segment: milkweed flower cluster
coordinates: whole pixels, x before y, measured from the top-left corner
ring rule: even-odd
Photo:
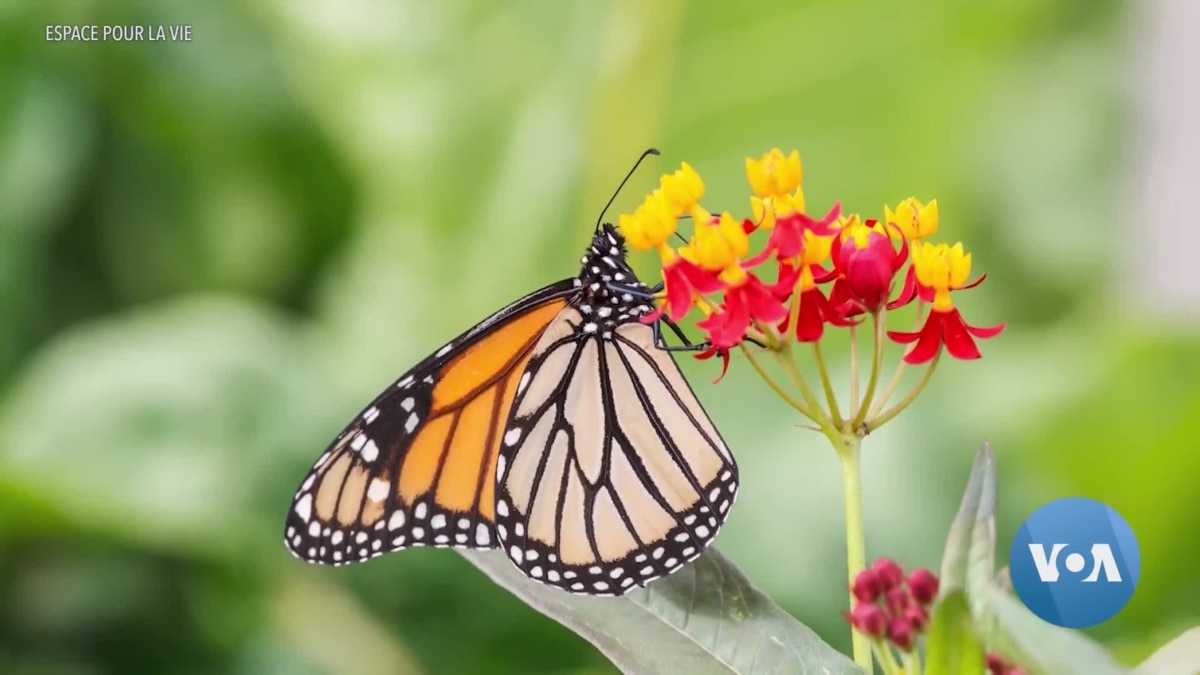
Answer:
[[[659,184],[631,213],[620,216],[619,227],[630,248],[658,253],[663,283],[658,307],[642,320],[678,322],[694,311],[702,315],[696,324],[706,338],[696,358],[722,357],[721,379],[729,366],[731,351],[738,350],[774,392],[817,426],[835,448],[841,461],[846,513],[848,577],[852,582],[865,568],[859,452],[863,438],[910,406],[929,381],[943,354],[960,361],[981,358],[979,342],[999,335],[1005,326],[970,324],[958,307],[962,292],[980,286],[985,276],[972,277],[972,256],[961,243],[939,242],[939,203],[908,197],[872,216],[843,211],[839,203],[813,210],[802,187],[804,172],[799,153],[775,149],[745,160],[744,168],[750,194],[741,214],[705,206],[706,185],[689,163],[661,177]],[[872,662],[870,636],[885,636],[897,648],[910,644],[929,617],[911,578],[903,592],[913,596],[902,613],[877,611],[851,597],[849,617],[862,632],[854,632],[854,660],[869,672]],[[821,346],[834,333],[848,334],[850,349],[849,406],[842,409]],[[919,381],[893,405],[887,406],[909,367],[924,368]],[[801,345],[809,349],[821,387],[812,387],[795,354]],[[889,381],[881,376],[889,343],[905,350]],[[896,310],[913,307],[915,322],[907,332],[888,325]],[[864,325],[871,330],[869,356],[860,357],[858,330]],[[783,376],[782,381],[761,363],[764,353],[774,358]],[[690,237],[679,232],[683,220],[691,220]],[[868,372],[860,397],[861,370]]]
[[[871,566],[857,575],[850,587],[856,603],[844,615],[854,629],[874,640],[876,649],[894,648],[902,652],[912,652],[918,637],[928,625],[930,608],[937,594],[939,581],[928,569],[918,568],[906,576],[902,568],[890,558],[879,558]]]
[[[997,336],[1005,325],[983,327],[968,323],[954,303],[953,294],[979,286],[985,276],[971,280],[972,257],[962,245],[931,242],[939,227],[938,201],[901,200],[894,208],[886,204],[879,219],[843,212],[837,203],[817,214],[810,213],[802,185],[803,169],[799,153],[773,149],[759,157],[745,159],[745,175],[751,191],[746,215],[739,217],[728,211],[712,212],[702,205],[706,187],[700,175],[685,161],[678,170],[662,176],[659,184],[632,213],[620,216],[619,226],[631,248],[656,251],[661,259],[664,290],[658,310],[644,319],[650,323],[664,317],[676,323],[696,308],[706,315],[696,324],[705,334],[707,348],[699,358],[721,354],[727,368],[730,351],[748,341],[777,349],[788,343],[819,343],[831,328],[854,328],[870,317],[880,325],[880,336],[909,347],[902,360],[912,366],[933,362],[944,352],[957,359],[975,359],[981,356],[977,341]],[[885,330],[883,314],[916,303],[929,311],[913,331]],[[675,247],[680,220],[691,218],[692,234]],[[765,245],[751,255],[751,236],[765,232]]]
[[[699,203],[706,190],[702,179],[686,161],[678,171],[663,176],[658,187],[631,214],[620,216],[620,229],[633,249],[657,250],[662,259],[666,297],[659,311],[646,320],[655,320],[664,314],[675,322],[697,305],[709,315],[701,324],[714,348],[729,349],[747,337],[753,324],[780,325],[781,333],[793,333],[798,342],[813,342],[823,337],[825,325],[853,326],[856,316],[904,306],[918,298],[932,304],[932,311],[919,332],[888,332],[893,341],[918,345],[904,358],[913,365],[928,362],[943,348],[960,360],[980,357],[974,338],[990,338],[1002,331],[1003,325],[984,328],[968,325],[952,302],[951,293],[976,287],[985,277],[970,281],[971,257],[960,244],[930,243],[938,228],[938,204],[908,198],[893,208],[885,205],[883,220],[863,219],[856,213],[841,217],[837,203],[819,218],[807,214],[799,152],[774,149],[757,159],[746,159],[746,175],[752,190],[749,217],[739,219],[727,212],[712,214]],[[694,221],[693,234],[686,244],[674,249],[669,242],[684,215]],[[749,236],[760,229],[770,233],[764,250],[749,258]],[[754,270],[770,263],[776,267],[775,281],[767,284]],[[798,307],[792,332],[787,330],[788,303]],[[897,275],[903,280],[899,295],[889,301]],[[726,295],[719,303],[705,300],[718,291]]]

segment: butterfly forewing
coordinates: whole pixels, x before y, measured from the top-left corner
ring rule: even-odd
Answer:
[[[496,511],[497,537],[509,558],[529,577],[572,592],[591,595],[619,595],[671,573],[695,558],[710,544],[725,519],[737,493],[737,467],[729,451],[669,354],[654,344],[653,330],[630,315],[604,324],[570,306],[562,311],[540,340],[527,365],[500,452]]]
[[[411,546],[490,548],[494,546],[494,496],[497,450],[522,371],[542,333],[566,304],[566,297],[577,285],[570,279],[538,291],[506,307],[438,350],[383,392],[342,431],[312,468],[294,497],[284,530],[287,546],[299,559],[336,565],[359,561]]]

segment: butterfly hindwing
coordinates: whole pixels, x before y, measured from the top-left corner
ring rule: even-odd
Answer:
[[[285,541],[292,553],[306,561],[337,565],[355,562],[412,546],[490,548],[494,546],[494,477],[497,450],[520,375],[535,343],[566,302],[576,283],[570,280],[545,288],[509,305],[435,352],[387,388],[339,434],[309,472],[292,502],[285,527]]]

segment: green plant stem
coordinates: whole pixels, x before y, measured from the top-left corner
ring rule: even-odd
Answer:
[[[840,412],[832,384],[819,342],[812,343],[814,356],[822,386],[828,403],[830,416],[835,426],[841,427],[843,421]]]
[[[797,400],[780,385],[763,367],[757,358],[746,346],[746,342],[742,342],[740,347],[750,363],[759,375],[777,395],[803,415],[811,419],[815,419],[811,410],[804,404]]]
[[[913,389],[903,399],[883,413],[865,422],[865,426],[868,433],[878,428],[896,416],[914,402],[917,397],[929,382],[940,359],[940,351],[930,363],[921,379]]]
[[[848,576],[850,586],[866,566],[865,545],[862,511],[860,455],[861,445],[861,437],[853,433],[829,435],[840,459],[844,497]],[[872,673],[872,661],[870,640],[865,636],[852,629],[853,656],[856,663],[865,669],[867,673]],[[849,598],[850,606],[854,604],[854,596],[850,593]]]
[[[888,385],[882,394],[877,400],[868,414],[871,418],[877,416],[897,389],[908,364],[901,359]],[[921,326],[921,319],[925,303],[922,301],[918,301],[914,317],[912,331],[916,331]]]
[[[790,343],[785,341],[781,343],[779,350],[775,352],[777,360],[784,371],[800,393],[810,412],[807,416],[818,425],[823,433],[831,439],[838,437],[839,433],[832,423],[829,417],[820,406],[815,394],[796,365]]]
[[[850,349],[850,406],[849,415],[850,419],[856,418],[859,404],[859,374],[857,328],[857,324],[853,324],[849,327]]]
[[[903,663],[906,674],[920,674],[922,670],[920,655],[918,648],[914,646],[913,650],[903,654]]]
[[[899,675],[902,670],[896,659],[892,648],[885,643],[882,649],[881,665],[886,673]],[[906,675],[913,675],[907,672]]]
[[[882,640],[877,639],[872,642],[872,651],[875,659],[880,665],[885,675],[893,675],[893,671],[889,668],[887,663],[890,649]],[[868,671],[868,675],[872,675],[871,671]]]
[[[872,407],[873,409],[869,412],[869,416],[873,417],[878,415],[880,411],[895,392],[907,367],[907,363],[901,360],[895,371],[891,380],[888,385]]]
[[[874,329],[873,334],[873,355],[871,368],[867,386],[860,406],[850,428],[854,430],[862,426],[869,410],[877,385],[883,358],[886,323],[883,319],[882,312],[877,312],[871,315]]]

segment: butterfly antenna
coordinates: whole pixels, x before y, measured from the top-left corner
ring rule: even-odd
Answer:
[[[659,156],[660,152],[654,148],[649,148],[643,152],[610,198],[599,216],[596,224],[595,231],[598,232],[607,210],[612,204],[623,187],[636,171],[642,162],[647,157],[651,155]]]

